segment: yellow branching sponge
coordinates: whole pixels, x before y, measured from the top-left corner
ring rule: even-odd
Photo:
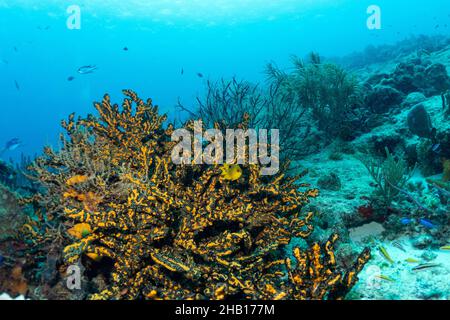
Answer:
[[[287,257],[286,264],[288,271],[290,282],[295,285],[290,287],[289,293],[292,298],[301,300],[306,299],[313,299],[317,300],[328,299],[339,299],[343,298],[342,292],[347,292],[348,289],[353,287],[357,280],[357,274],[361,271],[365,264],[370,258],[370,253],[369,249],[365,249],[358,258],[353,267],[344,274],[338,271],[336,267],[336,261],[334,253],[334,243],[338,240],[338,236],[334,233],[330,238],[325,245],[314,244],[308,252],[302,252],[299,248],[295,248],[293,254],[296,260],[296,265],[294,269],[292,261]]]
[[[293,262],[285,259],[284,248],[293,237],[307,238],[313,229],[311,223],[312,213],[302,213],[301,209],[310,199],[318,195],[318,190],[297,183],[298,177],[286,177],[281,173],[272,177],[261,176],[259,165],[242,165],[226,179],[222,165],[175,165],[171,159],[171,152],[176,143],[171,141],[174,125],[164,126],[166,116],[160,116],[150,100],[143,102],[133,91],[124,91],[126,98],[121,107],[111,104],[108,94],[95,106],[100,116],[76,120],[73,114],[62,124],[68,134],[62,136],[62,147],[58,152],[46,147],[45,155],[36,160],[33,170],[47,191],[32,199],[35,208],[41,208],[39,218],[29,222],[23,229],[36,246],[53,240],[43,225],[64,225],[62,254],[67,265],[75,263],[84,256],[103,264],[106,259],[113,265],[107,288],[89,296],[93,299],[302,299],[343,298],[356,281],[356,276],[370,256],[366,251],[351,270],[341,270],[335,263],[332,248],[335,238],[325,246],[324,256],[315,245],[310,252],[302,253],[296,248],[297,268],[292,267]]]

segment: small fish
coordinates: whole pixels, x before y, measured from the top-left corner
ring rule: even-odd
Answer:
[[[420,261],[416,259],[412,258],[409,258],[405,259],[406,262],[411,263],[419,263]]]
[[[185,74],[184,73],[184,68],[181,68],[181,75]]]
[[[203,78],[205,76],[201,73],[197,73],[197,75],[199,78]]]
[[[242,175],[242,170],[239,165],[235,164],[233,164],[231,165],[226,163],[221,166],[221,172],[222,170],[221,177],[225,180],[235,181],[238,180]]]
[[[96,67],[98,66],[92,65],[94,66],[88,65],[87,66],[83,66],[78,69],[78,73],[81,74],[88,74],[92,73],[99,68]]]
[[[446,245],[448,246],[444,246],[439,249],[441,250],[450,250],[450,245]]]
[[[1,254],[0,256],[0,268],[2,266],[5,260],[5,259]]]
[[[20,86],[18,82],[16,81],[18,80],[13,81],[15,82],[15,86],[18,91],[20,91]]]
[[[128,47],[124,47],[123,50],[124,51],[128,51],[129,50]]]
[[[441,151],[441,144],[439,143],[434,144],[431,148],[431,151],[437,154],[439,154]]]
[[[419,219],[419,223],[425,227],[431,229],[435,228],[435,225],[430,221],[426,219]]]
[[[10,63],[5,59],[1,59],[1,62],[7,65]]]
[[[15,45],[13,48],[15,52],[18,52],[18,49]]]
[[[408,218],[402,218],[400,221],[401,224],[406,225],[410,224],[412,221],[412,219]]]
[[[419,271],[424,270],[441,266],[440,264],[432,263],[424,263],[426,264],[421,264],[417,266],[412,269],[414,271]]]
[[[74,76],[70,76],[67,78],[68,81],[72,81],[76,78]]]
[[[387,251],[383,246],[379,246],[379,248],[378,248],[380,252],[385,259],[392,264],[394,263],[393,259],[392,259]]]
[[[384,275],[376,275],[375,277],[379,279],[385,280],[390,282],[394,282],[396,281],[392,278],[388,276]]]
[[[404,252],[406,252],[406,251],[401,242],[397,241],[395,241],[391,244],[395,247],[399,249]]]
[[[100,262],[98,261],[102,260],[103,257],[101,255],[94,253],[87,253],[86,255],[91,259],[97,262]]]
[[[88,235],[92,233],[92,231],[90,225],[86,223],[78,223],[71,228],[67,230],[68,234],[78,239],[82,239],[88,236]]]

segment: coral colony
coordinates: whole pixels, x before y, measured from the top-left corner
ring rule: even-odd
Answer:
[[[46,147],[44,155],[36,160],[30,169],[45,187],[45,191],[26,200],[39,214],[24,225],[22,235],[38,256],[47,257],[49,253],[62,254],[63,259],[58,267],[62,272],[78,261],[85,261],[86,272],[99,272],[99,265],[110,271],[110,281],[97,285],[89,295],[89,299],[227,299],[334,299],[343,298],[356,282],[358,273],[370,257],[369,250],[364,250],[354,264],[346,269],[338,267],[333,250],[338,237],[334,235],[323,245],[316,243],[309,250],[293,249],[293,259],[283,257],[283,249],[293,237],[307,238],[313,229],[311,223],[314,213],[302,213],[301,208],[318,195],[318,190],[298,183],[299,177],[288,177],[281,173],[271,176],[262,176],[260,164],[241,164],[242,174],[237,180],[223,176],[220,164],[177,165],[173,163],[171,153],[177,142],[170,140],[175,130],[171,123],[164,127],[165,116],[159,115],[151,100],[143,101],[133,91],[124,91],[126,98],[121,107],[111,104],[108,94],[101,103],[95,104],[99,115],[76,120],[73,114],[62,124],[67,133],[61,137],[62,148],[58,152]],[[189,121],[183,129],[193,133],[193,123]],[[243,118],[242,129],[248,126]]]

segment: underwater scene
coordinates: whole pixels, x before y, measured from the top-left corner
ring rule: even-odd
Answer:
[[[0,0],[0,300],[450,300],[450,11],[448,0],[122,0]]]

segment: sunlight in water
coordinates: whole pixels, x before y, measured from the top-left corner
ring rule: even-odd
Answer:
[[[341,4],[347,0],[250,0],[130,0],[126,1],[118,0],[75,0],[71,1],[51,0],[44,1],[26,0],[0,0],[0,8],[12,8],[17,7],[28,8],[32,10],[51,10],[51,15],[60,15],[62,9],[70,5],[78,5],[90,14],[95,16],[112,15],[116,17],[137,17],[174,22],[188,19],[192,22],[225,23],[232,23],[260,19],[274,20],[284,15],[300,15],[317,8],[324,6],[333,6]]]

